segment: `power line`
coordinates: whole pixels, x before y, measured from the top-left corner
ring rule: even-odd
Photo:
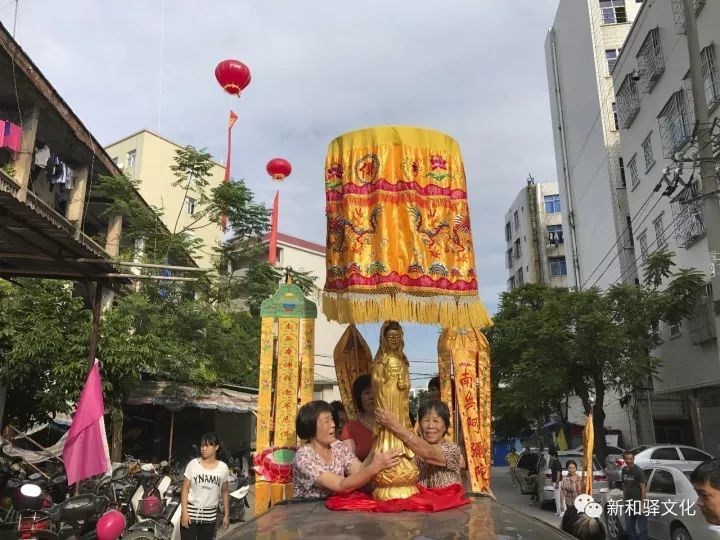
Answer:
[[[600,109],[593,122],[589,130],[582,146],[569,173],[571,177],[574,173],[576,168],[587,146],[590,136],[598,121],[601,117],[604,111],[603,106],[607,100],[614,92],[614,86],[611,85],[600,104]],[[606,154],[598,169],[579,197],[574,203],[577,207],[598,177],[604,166],[609,160],[609,153]],[[669,60],[681,39],[683,36],[678,36],[668,54],[664,59],[664,64]],[[624,48],[626,49],[630,48],[639,35],[634,33],[632,42]],[[621,240],[625,230],[619,236],[614,245],[610,249],[611,253],[613,248]],[[642,95],[640,98],[640,105],[645,98]],[[593,270],[593,274],[597,271],[597,267]],[[598,264],[601,265],[605,258]]]
[[[621,251],[627,245],[627,241],[623,243],[623,246],[618,249],[614,258],[610,262],[603,272],[594,282],[592,286],[595,286],[602,277],[607,271],[614,260],[618,258]],[[657,201],[644,217],[637,228],[643,225],[652,212],[662,199],[662,193]],[[621,279],[624,279],[628,273],[634,267],[629,266],[621,273]],[[648,198],[636,215],[636,217],[655,192],[656,191],[652,191]],[[702,147],[698,149],[698,153],[708,145],[712,144],[712,139]],[[690,177],[694,176],[697,166],[696,164],[693,164],[693,170]],[[677,217],[671,222],[671,224],[675,222]],[[632,229],[632,220],[629,228]],[[620,239],[614,244],[617,245]],[[637,263],[637,258],[633,264]],[[597,269],[597,267],[593,272],[593,274]],[[664,236],[665,231],[664,229],[663,234]],[[590,280],[588,279],[585,283]],[[662,182],[662,179],[659,181]],[[626,230],[628,229],[626,226]],[[612,246],[611,249],[612,252]]]

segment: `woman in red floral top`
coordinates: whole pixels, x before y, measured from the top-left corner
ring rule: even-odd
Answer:
[[[314,401],[301,406],[296,419],[296,429],[298,437],[306,441],[306,444],[300,447],[295,456],[293,466],[294,498],[324,498],[336,492],[340,493],[353,491],[365,485],[382,470],[393,467],[398,463],[401,451],[376,454],[369,464],[362,464],[347,446],[336,439],[335,426],[330,405],[324,401]]]
[[[445,403],[436,400],[422,404],[419,410],[419,421],[421,437],[404,427],[394,415],[385,409],[376,409],[375,413],[378,423],[385,426],[395,433],[415,455],[415,460],[420,473],[419,483],[425,487],[435,488],[444,487],[454,484],[462,484],[462,471],[465,467],[465,463],[460,447],[456,444],[444,439],[450,425],[449,410]]]

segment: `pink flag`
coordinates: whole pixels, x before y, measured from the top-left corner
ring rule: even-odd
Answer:
[[[87,478],[100,474],[106,473],[110,468],[110,463],[106,433],[104,423],[104,407],[100,374],[99,363],[96,359],[83,388],[63,451],[63,457],[69,484],[73,484]]]

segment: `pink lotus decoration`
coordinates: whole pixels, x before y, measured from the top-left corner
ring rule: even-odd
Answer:
[[[253,460],[253,468],[260,480],[276,483],[288,483],[292,482],[292,465],[297,449],[296,447],[270,447],[259,453],[255,453]]]

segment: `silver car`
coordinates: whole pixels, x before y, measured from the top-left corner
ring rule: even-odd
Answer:
[[[548,453],[544,451],[541,455],[538,461],[538,472],[536,486],[538,500],[541,506],[548,506],[554,502],[554,494],[550,466],[550,457]],[[596,501],[600,502],[602,498],[608,491],[608,485],[607,478],[597,458],[593,457],[593,495]],[[583,465],[583,454],[578,452],[570,451],[558,452],[558,457],[563,468],[563,477],[567,476],[567,461],[571,460],[575,461],[578,467],[578,476],[584,476],[584,471],[581,470]]]
[[[650,537],[657,539],[686,540],[718,540],[718,533],[710,529],[701,512],[695,505],[697,495],[689,480],[690,471],[682,471],[673,467],[658,466],[656,467],[643,467],[647,482],[648,533]],[[608,537],[612,540],[618,540],[626,537],[625,518],[622,511],[623,495],[621,489],[611,489],[602,502]]]
[[[635,464],[644,469],[656,466],[674,467],[683,471],[692,471],[701,463],[714,457],[702,450],[689,446],[664,444],[649,446],[639,446],[630,450],[635,457]],[[624,459],[619,459],[610,467],[606,468],[611,487],[616,482],[621,482],[622,469],[625,465]]]

